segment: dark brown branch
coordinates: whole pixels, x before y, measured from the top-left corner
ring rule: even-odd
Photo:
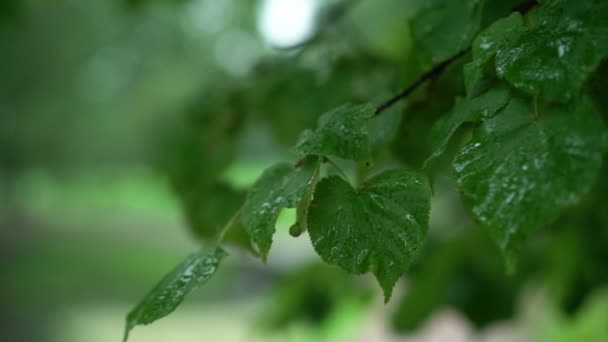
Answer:
[[[422,75],[400,93],[386,101],[377,107],[374,115],[378,115],[401,100],[406,98],[420,86],[429,80],[434,78],[439,75],[451,64],[466,54],[471,49],[469,48],[453,56],[437,65],[427,72]],[[538,0],[528,0],[512,10],[518,12],[525,14],[536,7],[538,4]]]
[[[463,56],[468,52],[468,48],[467,50],[462,51],[446,60],[438,64],[418,78],[400,93],[389,99],[377,107],[374,115],[378,115],[386,110],[401,100],[406,98],[420,86],[429,80],[434,78],[439,75],[451,64]]]

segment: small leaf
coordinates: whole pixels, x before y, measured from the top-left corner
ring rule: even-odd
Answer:
[[[411,261],[424,242],[428,226],[430,206],[430,187],[425,177],[405,171],[392,170],[383,172],[364,183],[359,189],[354,189],[342,178],[334,176],[323,179],[318,185],[310,208],[308,220],[309,232],[314,248],[325,262],[337,265],[350,272],[360,274],[370,271],[374,273],[384,291],[386,302],[390,299],[393,287],[398,279],[407,269]]]
[[[368,128],[369,120],[374,116],[374,107],[369,104],[358,105],[346,104],[330,112],[323,115],[320,119],[320,126],[314,131],[308,130],[303,132],[299,139],[295,149],[299,153],[303,155],[317,155],[334,156],[345,159],[354,160],[361,160],[367,158],[370,153],[370,146]]]
[[[464,0],[460,1],[448,0],[426,0],[418,15],[413,18],[412,29],[415,45],[419,52],[423,61],[428,62],[432,65],[444,61],[459,52],[465,50],[481,28],[481,17],[485,0]]]
[[[489,76],[485,74],[490,74],[490,77],[495,77],[494,65],[489,69],[489,65],[498,50],[506,44],[508,38],[514,35],[518,35],[525,30],[524,21],[522,15],[516,12],[505,18],[498,20],[476,37],[472,45],[472,49],[473,61],[464,66],[465,87],[469,96],[474,95],[478,92],[484,78]]]
[[[460,150],[454,161],[454,167],[458,183],[465,201],[471,209],[473,216],[484,226],[489,228],[493,236],[508,257],[514,256],[525,236],[540,226],[547,224],[556,218],[563,209],[574,204],[591,188],[599,172],[606,143],[606,133],[602,120],[586,100],[582,100],[569,107],[550,107],[539,113],[534,113],[525,101],[515,97],[501,112],[492,117],[485,118],[483,124],[476,130],[470,142]]]
[[[438,121],[434,126],[431,132],[431,137],[432,153],[424,163],[425,167],[431,161],[443,154],[450,138],[461,125],[468,122],[479,122],[481,118],[493,115],[507,105],[509,98],[509,90],[505,87],[497,87],[476,98],[461,100],[446,117]]]
[[[318,159],[313,157],[308,157],[298,169],[287,163],[281,163],[267,169],[257,181],[249,192],[241,213],[241,221],[259,250],[261,257],[265,261],[271,246],[274,233],[276,221],[281,210],[285,208],[295,208],[305,196],[313,184],[313,180],[319,166]]]
[[[146,295],[142,301],[128,314],[126,321],[126,327],[124,341],[128,339],[130,331],[137,325],[146,325],[166,316],[173,312],[182,302],[185,296],[201,285],[207,282],[215,273],[220,263],[228,254],[222,249],[217,247],[209,251],[201,251],[190,256],[180,264],[170,273],[164,277],[158,285]]]
[[[290,228],[290,234],[294,237],[298,237],[304,232],[308,230],[308,214],[310,205],[313,198],[315,188],[319,180],[320,172],[318,167],[314,175],[312,180],[311,185],[306,193],[296,208],[296,222]]]

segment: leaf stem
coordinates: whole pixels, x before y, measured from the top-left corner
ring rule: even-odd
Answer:
[[[376,109],[374,114],[375,116],[380,114],[401,100],[406,98],[420,86],[429,80],[434,78],[443,72],[448,66],[462,57],[471,50],[470,46],[442,62],[423,74],[398,94],[379,105]],[[529,0],[514,8],[513,11],[519,12],[523,14],[527,14],[531,10],[535,8],[539,3],[535,0]]]
[[[242,210],[241,206],[233,215],[224,226],[219,233],[216,242],[218,245],[222,243],[227,232],[233,227],[236,220],[240,214]]]
[[[419,87],[427,81],[437,76],[443,72],[448,66],[462,57],[470,50],[466,49],[456,54],[442,62],[438,64],[428,71],[423,74],[398,94],[379,105],[376,109],[374,113],[375,116],[380,114],[386,110],[394,105],[401,100],[405,99]]]

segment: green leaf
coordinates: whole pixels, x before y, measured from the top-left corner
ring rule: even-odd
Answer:
[[[528,6],[532,6],[537,5],[537,0],[487,0],[484,8],[482,22],[482,27],[486,27],[493,23],[499,19],[509,15],[515,11],[520,11]]]
[[[201,285],[207,282],[215,273],[220,263],[228,254],[222,249],[217,247],[209,251],[201,251],[190,256],[180,264],[160,281],[128,315],[126,321],[126,327],[124,341],[128,339],[130,331],[137,325],[146,325],[166,316],[173,312],[182,302],[185,296]]]
[[[369,121],[374,116],[374,107],[370,104],[357,105],[351,104],[346,104],[330,112],[323,115],[320,119],[320,126],[314,131],[308,130],[304,131],[300,137],[295,149],[299,153],[303,155],[319,155],[334,156],[345,159],[354,160],[362,160],[368,157],[370,153],[370,147],[368,127]]]
[[[314,176],[317,172],[319,166],[318,159],[313,157],[309,157],[297,168],[287,163],[281,163],[268,168],[255,183],[249,192],[241,213],[241,221],[259,250],[261,257],[265,261],[271,246],[274,233],[276,221],[281,210],[285,208],[295,208],[305,196],[313,184]]]
[[[466,202],[471,209],[473,216],[484,226],[489,228],[493,236],[508,257],[513,256],[525,237],[538,227],[549,223],[557,217],[563,209],[576,203],[592,186],[599,172],[603,153],[606,146],[606,132],[600,117],[585,99],[567,107],[554,106],[535,113],[525,101],[515,97],[501,112],[490,118],[486,118],[481,126],[475,130],[473,138],[459,152],[454,161],[454,166],[458,185]]]
[[[494,65],[489,69],[489,65],[498,50],[504,46],[508,38],[514,35],[520,34],[525,29],[523,18],[520,13],[515,12],[506,18],[498,20],[476,37],[472,45],[472,49],[473,61],[464,66],[465,86],[469,95],[475,95],[480,87],[483,80],[491,74],[489,77],[495,77]]]
[[[580,1],[575,0],[544,1],[542,7],[529,14],[530,28],[525,28],[516,14],[492,26],[489,31],[482,34],[476,46],[477,50],[488,50],[479,54],[483,59],[495,53],[495,69],[498,76],[505,79],[515,87],[532,95],[539,96],[550,101],[567,102],[578,94],[583,84],[608,54],[608,2],[601,0]]]
[[[298,237],[304,232],[308,230],[308,216],[309,208],[313,198],[315,188],[318,183],[320,175],[320,170],[318,167],[315,172],[309,188],[306,192],[304,196],[299,203],[296,208],[296,221],[289,230],[290,234],[294,237]]]
[[[390,299],[393,287],[398,279],[407,269],[411,261],[424,242],[428,228],[430,205],[430,189],[427,179],[423,176],[400,170],[392,170],[383,172],[367,181],[358,189],[353,189],[349,183],[337,176],[325,178],[319,183],[309,210],[308,224],[309,232],[313,246],[322,259],[329,264],[335,264],[352,273],[360,274],[370,271],[375,275],[384,291],[386,302]]]
[[[485,0],[464,0],[460,1],[448,0],[426,0],[417,16],[415,16],[411,24],[415,45],[424,61],[432,65],[443,61],[461,51],[465,50],[481,28],[481,17]]]
[[[432,153],[424,163],[425,167],[431,161],[443,154],[450,138],[461,125],[468,122],[479,122],[482,117],[491,116],[506,106],[510,96],[508,88],[499,86],[476,98],[462,100],[458,102],[449,114],[435,124],[431,132],[431,136]]]
[[[421,168],[425,160],[431,153],[430,135],[434,124],[454,107],[456,98],[464,95],[462,86],[463,82],[462,70],[458,67],[462,64],[456,61],[455,66],[447,69],[432,82],[432,87],[427,88],[425,94],[419,98],[415,97],[407,101],[408,105],[403,114],[403,119],[397,136],[392,146],[392,153],[409,167],[416,169]]]

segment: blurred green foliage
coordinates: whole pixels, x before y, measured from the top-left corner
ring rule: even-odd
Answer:
[[[317,30],[323,29],[322,37],[298,50],[277,50],[257,32],[260,1],[214,0],[27,1],[9,0],[0,3],[0,228],[7,237],[0,244],[3,271],[12,281],[3,283],[2,290],[13,296],[9,305],[86,298],[88,292],[104,297],[140,293],[180,256],[175,250],[160,252],[143,245],[136,255],[124,244],[113,244],[130,226],[115,230],[103,247],[64,247],[61,234],[52,242],[52,233],[21,240],[37,217],[63,226],[77,215],[76,226],[95,217],[83,207],[108,196],[107,202],[150,203],[144,216],[155,222],[161,207],[179,210],[196,240],[207,247],[246,200],[245,182],[234,179],[235,168],[248,180],[260,174],[260,167],[285,156],[295,158],[293,147],[302,131],[316,128],[321,115],[347,102],[380,104],[438,62],[469,47],[478,33],[528,1],[467,1],[470,7],[447,0],[369,0],[354,2],[339,20],[328,20],[337,0],[321,5],[317,14]],[[553,341],[607,340],[605,287],[608,280],[608,214],[601,208],[608,186],[608,170],[604,156],[599,178],[575,207],[565,209],[560,217],[524,242],[515,274],[506,272],[501,253],[487,233],[468,221],[458,225],[431,222],[427,244],[405,277],[405,290],[388,320],[400,334],[418,329],[436,312],[446,307],[456,308],[481,329],[497,321],[526,317],[519,303],[530,286],[545,290],[548,322],[537,330],[539,340]],[[356,183],[390,166],[419,170],[435,146],[429,137],[436,122],[449,114],[457,103],[478,96],[497,83],[494,56],[480,60],[474,49],[389,111],[372,120],[369,128],[372,151],[370,160],[351,162],[338,159],[334,162]],[[303,322],[322,329],[348,311],[370,308],[373,287],[334,268],[318,265],[282,269],[262,323],[266,328],[278,330]],[[128,195],[121,200],[107,180],[94,178],[85,181],[104,190],[102,194],[66,181],[50,189],[41,184],[51,179],[76,179],[78,175],[106,170],[148,167],[169,184],[180,205],[156,199],[170,195],[149,193],[146,175],[135,175]],[[608,66],[603,52],[593,57],[576,87],[589,94],[606,121],[608,114],[605,92]],[[445,178],[454,155],[471,136],[471,124],[458,128],[445,152],[424,171],[434,180]],[[435,197],[446,198],[448,210],[433,215],[445,215],[453,210],[465,216],[452,188],[434,187]],[[227,243],[254,251],[244,228],[238,224],[226,236]],[[591,47],[605,23],[592,17]],[[31,285],[36,283],[61,300],[50,300]],[[110,205],[96,212],[107,219],[118,208]],[[75,256],[97,273],[93,275],[72,263]],[[100,289],[101,284],[121,283],[116,291]],[[55,279],[53,270],[63,268],[69,276]],[[49,204],[49,208],[68,208],[51,213],[36,208]],[[321,174],[340,173],[324,163]],[[212,290],[220,294],[227,281]],[[545,33],[544,26],[531,28]],[[166,230],[163,236],[179,233]]]

